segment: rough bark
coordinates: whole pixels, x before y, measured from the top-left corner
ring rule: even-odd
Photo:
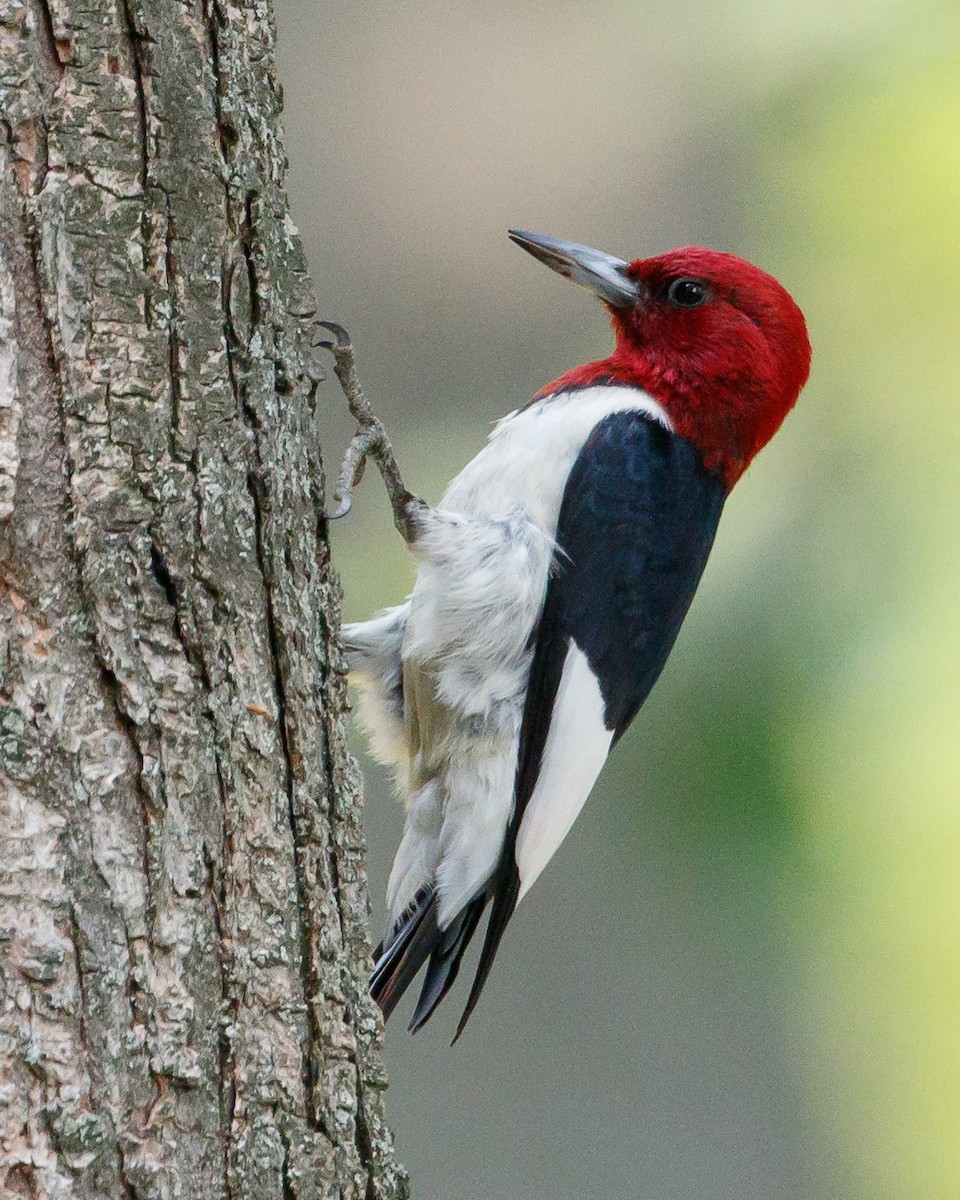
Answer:
[[[407,1191],[383,1118],[379,1019],[365,992],[369,947],[357,776],[343,746],[343,668],[335,642],[339,600],[325,539],[315,395],[322,372],[313,350],[314,303],[284,194],[272,13],[264,0],[0,0],[0,687],[0,1194],[36,1197],[399,1197]]]

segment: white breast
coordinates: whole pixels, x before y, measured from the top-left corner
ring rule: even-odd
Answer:
[[[519,508],[552,537],[555,533],[564,487],[574,462],[595,424],[613,413],[633,410],[646,413],[670,430],[672,426],[664,408],[641,389],[618,385],[598,385],[550,397],[508,415],[497,424],[486,447],[452,480],[438,507],[472,515],[499,517]]]

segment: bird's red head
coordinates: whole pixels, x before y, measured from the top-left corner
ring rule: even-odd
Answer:
[[[578,245],[514,232],[512,238],[551,267],[600,294],[610,312],[617,345],[608,358],[573,369],[539,394],[606,381],[641,387],[665,408],[677,433],[698,447],[708,468],[720,471],[731,488],[755,455],[769,441],[796,400],[809,372],[811,351],[803,315],[786,290],[773,277],[734,255],[692,246],[628,263]]]

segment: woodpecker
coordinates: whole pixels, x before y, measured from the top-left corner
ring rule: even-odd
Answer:
[[[664,667],[702,575],[725,500],[750,462],[777,430],[808,377],[811,352],[803,316],[786,290],[771,276],[732,254],[692,246],[629,262],[581,245],[514,230],[510,239],[555,271],[595,292],[609,312],[616,343],[609,357],[571,369],[497,424],[485,447],[455,476],[435,509],[410,499],[410,544],[417,566],[416,583],[405,603],[343,630],[351,676],[361,687],[361,715],[375,756],[393,770],[406,810],[405,827],[388,882],[384,940],[376,951],[370,989],[387,1017],[425,963],[427,969],[409,1029],[416,1031],[428,1020],[455,980],[463,954],[489,904],[490,912],[480,958],[455,1042],[478,1001],[504,932],[516,907],[571,829],[613,745],[623,736]]]

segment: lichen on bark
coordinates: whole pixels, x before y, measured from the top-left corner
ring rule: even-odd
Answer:
[[[338,585],[329,565],[316,408],[320,379],[314,304],[297,233],[287,211],[271,6],[262,0],[0,0],[0,750],[0,1192],[45,1197],[402,1197],[407,1187],[384,1120],[380,1022],[363,985],[369,950],[357,773],[344,748]]]

